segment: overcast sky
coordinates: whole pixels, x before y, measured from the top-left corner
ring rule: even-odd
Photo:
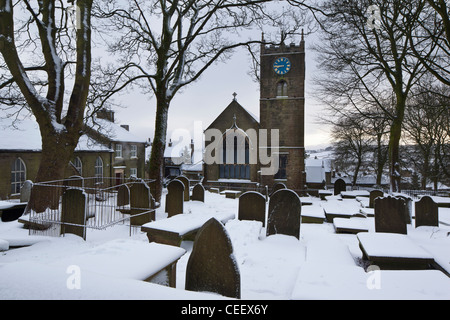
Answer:
[[[259,85],[247,74],[250,69],[249,58],[245,52],[241,51],[236,53],[231,59],[226,62],[210,67],[197,82],[178,92],[169,109],[168,140],[175,129],[185,129],[193,132],[194,122],[202,121],[202,129],[206,129],[213,120],[226,108],[233,98],[232,93],[237,92],[237,100],[242,106],[255,115],[259,116]],[[125,108],[116,110],[116,122],[123,124],[129,124],[131,132],[145,139],[153,138],[154,132],[155,110],[155,98],[136,93],[122,96],[120,100]],[[317,124],[317,116],[321,111],[321,107],[313,98],[312,76],[316,70],[313,50],[308,48],[308,38],[306,38],[306,95],[305,118],[305,143],[306,147],[329,144],[329,138],[326,126]]]

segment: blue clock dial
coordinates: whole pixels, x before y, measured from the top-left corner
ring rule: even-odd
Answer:
[[[288,73],[291,68],[291,63],[289,59],[284,57],[281,57],[276,59],[273,65],[273,69],[276,74],[281,75]]]

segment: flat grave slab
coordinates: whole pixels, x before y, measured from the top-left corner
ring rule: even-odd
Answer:
[[[374,218],[368,218],[352,217],[348,219],[346,218],[334,218],[333,223],[337,234],[338,233],[345,233],[356,234],[361,232],[365,232],[374,231]]]
[[[221,192],[223,194],[225,194],[226,198],[236,199],[240,196],[242,192],[240,191],[230,190],[226,190]]]
[[[364,258],[383,269],[427,269],[430,265],[434,263],[434,257],[427,251],[413,241],[407,235],[395,233],[367,232],[357,234],[358,241]]]
[[[360,213],[360,204],[354,200],[341,200],[343,201],[336,200],[332,200],[322,204],[322,205],[328,222],[332,222],[334,218],[338,217],[341,218],[349,218],[356,215]]]
[[[223,223],[236,217],[234,213],[207,214],[194,214],[179,214],[172,217],[151,222],[145,224],[141,227],[141,231],[147,233],[147,236],[150,242],[156,242],[175,246],[179,246],[182,240],[194,239],[196,233],[209,219],[214,218]]]
[[[104,275],[150,282],[159,274],[165,271],[167,274],[165,284],[171,287],[175,287],[176,283],[176,262],[186,253],[186,249],[155,243],[149,243],[138,240],[126,239],[116,239],[95,247],[77,255],[71,256],[57,262],[55,265],[62,265],[66,267],[72,265],[76,265],[82,270],[93,272],[100,272]]]
[[[322,207],[318,205],[307,205],[309,206],[304,206],[302,207],[301,218],[301,222],[304,223],[316,223],[320,224],[324,222],[326,218],[325,213],[323,207]]]
[[[368,197],[370,196],[370,192],[366,190],[355,190],[351,191],[343,191],[340,193],[342,198],[354,199],[357,197]]]

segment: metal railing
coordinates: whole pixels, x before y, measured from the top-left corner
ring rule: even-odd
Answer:
[[[140,230],[140,225],[133,223],[141,216],[154,216],[155,208],[148,184],[152,182],[151,180],[131,179],[124,181],[119,185],[115,179],[105,178],[100,180],[94,177],[90,178],[73,177],[65,180],[39,183],[34,183],[32,187],[32,194],[44,195],[48,201],[48,205],[43,209],[35,210],[38,206],[36,197],[32,196],[24,213],[28,218],[30,225],[30,234],[38,235],[57,236],[67,233],[74,233],[86,238],[87,229],[103,230],[109,227],[119,224],[130,225],[130,235]],[[133,189],[144,189],[144,194],[137,194],[134,198],[148,198],[147,205],[136,206],[131,200]],[[143,188],[132,188],[137,184],[142,184]]]

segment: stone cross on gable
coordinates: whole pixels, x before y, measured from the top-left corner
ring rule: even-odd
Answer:
[[[232,94],[234,98],[233,97],[233,101],[234,101],[238,100],[236,99],[237,93],[235,92]]]

